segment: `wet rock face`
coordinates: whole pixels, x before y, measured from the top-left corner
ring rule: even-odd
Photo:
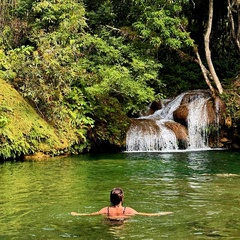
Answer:
[[[184,105],[180,105],[173,113],[173,115],[174,121],[175,121],[185,126],[187,126],[187,123],[188,111],[189,113],[188,109],[188,105],[186,104],[182,104]]]
[[[208,90],[192,90],[194,91],[190,91],[185,94],[184,95],[181,102],[181,105],[188,104],[191,102],[192,102],[197,99],[205,97],[203,98],[210,98],[211,96],[211,92]]]
[[[131,127],[137,129],[135,130],[140,131],[144,134],[150,133],[148,132],[150,131],[155,132],[159,132],[159,127],[154,120],[150,119],[131,119]]]
[[[145,110],[140,112],[141,113],[136,114],[139,116],[137,117],[144,116],[148,116],[154,114],[154,112],[156,112],[158,110],[162,109],[162,103],[159,101],[153,101]]]
[[[133,120],[128,133],[127,144],[130,142],[144,146],[144,149],[165,150],[169,147],[172,149],[183,149],[190,148],[195,149],[209,147],[219,147],[219,136],[220,137],[219,132],[220,126],[225,125],[226,105],[219,96],[212,97],[209,91],[203,90],[194,90],[196,91],[191,91],[181,94],[174,99],[161,106],[157,104],[152,109],[153,113]],[[136,138],[145,138],[148,140],[141,140]],[[130,149],[134,149],[134,145],[128,148]],[[168,143],[163,142],[168,140]],[[132,138],[135,138],[134,142]],[[218,137],[216,138],[215,133]],[[138,146],[137,148],[142,148]]]
[[[167,121],[166,123],[165,121],[165,126],[171,130],[172,131],[173,131],[178,141],[178,145],[179,149],[185,149],[187,148],[189,139],[188,138],[188,132],[187,128],[183,125],[179,123],[171,121]]]
[[[208,119],[208,125],[212,125],[216,124],[223,125],[225,124],[225,120],[226,106],[222,99],[220,97],[216,96],[217,97],[210,97],[206,102],[206,107]]]
[[[208,124],[214,124],[217,122],[221,125],[225,125],[225,120],[226,106],[222,99],[218,96],[214,98],[210,97],[209,98],[206,102],[207,113],[208,117]],[[193,95],[189,98],[190,95],[188,95],[188,98],[183,98],[186,100],[183,100],[181,105],[173,112],[173,116],[174,120],[175,121],[182,124],[182,125],[187,126],[188,120],[189,108],[189,104],[191,103],[190,99],[198,99]]]

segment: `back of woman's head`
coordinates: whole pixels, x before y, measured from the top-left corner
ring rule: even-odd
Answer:
[[[120,188],[114,188],[110,193],[110,201],[113,206],[115,206],[119,204],[119,203],[123,201],[123,198],[124,194],[122,189]]]

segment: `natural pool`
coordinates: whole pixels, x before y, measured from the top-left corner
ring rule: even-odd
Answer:
[[[59,239],[105,240],[116,239],[151,240],[168,239],[172,240],[213,239],[240,239],[240,152],[220,151],[197,151],[195,152],[154,153],[130,153],[87,155],[48,159],[44,161],[14,162],[5,162],[0,164],[0,239],[4,240]],[[70,211],[89,212],[96,211],[109,204],[109,191],[116,186],[123,187],[125,194],[125,205],[130,206],[141,212],[173,211],[175,214],[157,217],[134,216],[122,225],[110,225],[103,221],[102,216],[80,217],[74,217],[70,215]]]

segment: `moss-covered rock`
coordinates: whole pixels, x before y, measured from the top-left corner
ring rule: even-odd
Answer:
[[[60,133],[44,120],[18,92],[9,84],[3,80],[0,79],[0,158],[15,158],[36,153],[37,152],[41,152],[45,154],[58,155],[66,152],[70,145],[69,141],[66,137],[60,136]]]

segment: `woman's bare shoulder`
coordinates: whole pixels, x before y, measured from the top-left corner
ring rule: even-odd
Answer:
[[[126,207],[125,210],[125,214],[128,215],[133,215],[138,213],[136,210],[130,207]]]
[[[101,214],[106,214],[107,212],[108,207],[105,207],[99,210],[100,215]]]

